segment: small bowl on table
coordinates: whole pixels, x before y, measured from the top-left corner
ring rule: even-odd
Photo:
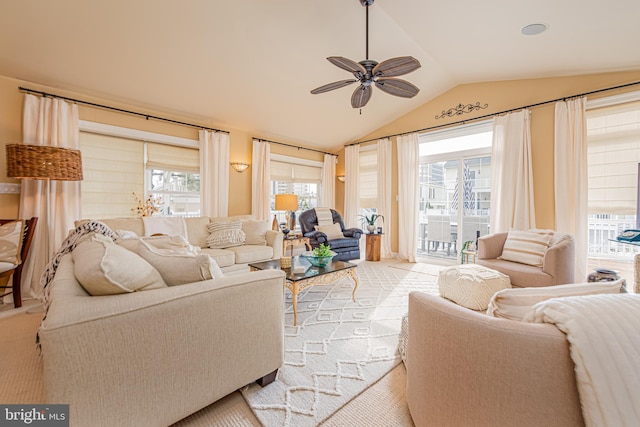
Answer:
[[[330,263],[332,259],[336,254],[336,253],[332,251],[332,255],[328,256],[318,256],[314,255],[313,251],[308,251],[301,254],[300,256],[308,261],[312,266],[317,267],[321,267],[319,268],[325,267]]]

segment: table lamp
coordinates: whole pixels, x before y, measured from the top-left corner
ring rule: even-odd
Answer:
[[[295,227],[295,212],[298,208],[298,199],[297,195],[293,194],[277,194],[275,197],[275,211],[286,211],[285,218],[286,216],[286,227],[285,236],[291,230]],[[273,221],[277,221],[275,217]]]

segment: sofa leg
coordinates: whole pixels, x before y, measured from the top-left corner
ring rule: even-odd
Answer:
[[[275,380],[277,375],[278,369],[277,369],[272,372],[264,376],[257,380],[256,379],[256,383],[263,387],[271,383]]]

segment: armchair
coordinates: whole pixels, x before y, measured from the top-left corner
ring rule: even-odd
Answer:
[[[358,228],[346,228],[340,214],[331,208],[332,219],[334,224],[339,224],[343,237],[330,239],[326,234],[320,231],[316,230],[315,226],[318,225],[318,221],[315,209],[311,209],[301,213],[298,219],[303,236],[309,238],[312,248],[316,248],[321,244],[329,245],[333,251],[337,254],[333,259],[345,261],[360,258],[360,238],[362,234],[362,230]]]
[[[500,259],[508,233],[496,233],[480,237],[478,241],[477,264],[502,272],[510,277],[512,286],[517,287],[540,287],[574,283],[575,255],[575,240],[572,235],[556,232],[553,237],[544,255],[541,267],[518,263]],[[578,281],[583,281],[583,278],[578,278]]]
[[[22,306],[21,281],[22,271],[30,249],[36,226],[38,219],[37,217],[33,217],[24,221],[24,228],[22,241],[20,251],[20,258],[21,262],[14,264],[0,262],[0,289],[13,289],[8,293],[13,293],[14,307],[18,308]],[[13,221],[12,219],[0,219],[0,225]],[[9,287],[8,282],[10,276],[12,276],[12,283]],[[4,296],[3,293],[0,298]]]

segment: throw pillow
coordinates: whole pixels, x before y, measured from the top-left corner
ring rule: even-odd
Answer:
[[[245,234],[245,245],[266,245],[266,232],[272,228],[268,221],[264,220],[247,220],[242,222],[242,230]]]
[[[331,240],[344,238],[344,235],[342,231],[339,223],[335,223],[327,226],[317,225],[316,224],[315,229],[327,235],[327,240]]]
[[[546,251],[553,236],[553,232],[549,231],[528,231],[510,230],[508,234],[500,259],[536,266],[542,267],[543,263],[543,258]]]
[[[12,264],[17,264],[21,263],[21,259],[20,255],[22,244],[24,228],[24,221],[20,220],[8,222],[0,226],[0,262],[4,262]]]
[[[553,298],[613,293],[620,293],[624,278],[616,281],[604,282],[594,282],[575,284],[560,285],[545,287],[515,288],[507,289],[497,292],[490,301],[486,314],[491,316],[520,321],[527,317],[536,303]]]
[[[242,220],[236,220],[234,221],[222,221],[209,223],[206,228],[210,234],[207,238],[207,246],[210,248],[226,248],[245,244],[246,236],[242,229]]]
[[[125,241],[120,243],[128,247],[152,265],[160,274],[168,286],[172,286],[201,281],[216,278],[220,278],[224,275],[215,260],[207,254],[190,251],[186,246],[181,249],[176,248],[164,249],[155,246],[146,239],[139,239],[135,246]]]
[[[118,245],[104,235],[95,233],[84,236],[73,251],[72,256],[74,263],[74,275],[83,288],[91,295],[111,295],[127,293],[144,290],[161,288],[167,286],[157,270],[141,257],[134,253]]]

